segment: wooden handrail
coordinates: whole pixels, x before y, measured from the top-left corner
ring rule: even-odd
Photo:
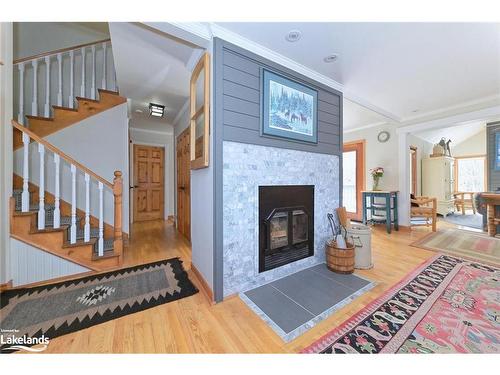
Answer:
[[[105,39],[87,43],[69,47],[42,53],[35,55],[18,59],[14,60],[13,63],[14,65],[22,62],[29,61],[42,58],[46,56],[54,55],[55,54],[62,53],[81,48],[97,44],[108,42],[112,41],[109,37],[108,39]]]
[[[12,120],[13,127],[26,134],[32,139],[41,144],[51,151],[59,155],[63,159],[69,163],[75,165],[79,169],[83,171],[102,183],[109,188],[113,190],[113,184],[108,181],[95,173],[72,158],[64,153],[56,147],[51,144],[28,129],[14,120]]]

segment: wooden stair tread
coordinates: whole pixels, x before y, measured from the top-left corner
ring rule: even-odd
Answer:
[[[47,121],[54,121],[54,118],[52,117],[37,116],[31,115],[26,115],[26,119],[27,118],[30,120]]]
[[[62,225],[58,228],[49,227],[45,227],[45,229],[41,229],[35,228],[34,230],[30,231],[31,234],[42,233],[61,232],[65,231],[70,227],[67,225]]]
[[[93,238],[92,238],[88,241],[90,242],[84,242],[83,239],[77,239],[75,243],[73,244],[72,244],[68,241],[67,241],[63,244],[63,248],[68,248],[81,246],[94,245],[97,241],[97,239]]]
[[[120,95],[118,91],[109,90],[100,88],[98,90],[99,93],[104,93],[118,96]]]
[[[116,254],[112,251],[114,250],[108,250],[103,253],[103,256],[100,257],[95,254],[93,254],[92,260],[95,261],[103,260],[104,259],[115,258],[119,257],[119,254]]]
[[[76,108],[62,107],[64,106],[52,105],[53,109],[69,111],[78,112],[78,109]]]
[[[97,99],[86,98],[84,97],[77,96],[74,98],[78,101],[84,101],[96,103],[99,103],[99,100]]]

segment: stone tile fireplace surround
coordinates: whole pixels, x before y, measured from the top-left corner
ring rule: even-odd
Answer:
[[[330,235],[327,214],[339,206],[339,156],[226,141],[223,142],[223,240],[224,296],[245,291],[270,282],[325,261],[324,244]],[[314,255],[283,266],[259,273],[259,210],[259,186],[268,186],[270,185],[314,185]]]

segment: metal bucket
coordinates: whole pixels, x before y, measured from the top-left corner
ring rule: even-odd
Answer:
[[[365,225],[359,224],[354,224],[349,228],[347,230],[347,237],[352,239],[353,243],[355,247],[355,269],[369,269],[373,267],[372,255],[371,246],[371,228]]]

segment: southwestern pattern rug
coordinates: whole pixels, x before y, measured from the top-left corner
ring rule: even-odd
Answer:
[[[484,234],[465,230],[450,229],[446,229],[431,233],[423,238],[411,244],[411,246],[444,253],[465,258],[474,261],[490,264],[496,266],[500,266],[500,239]]]
[[[500,353],[500,269],[446,255],[437,255],[344,323],[305,349],[303,353],[493,353]]]
[[[0,293],[0,325],[4,342],[17,338],[25,338],[33,342],[35,338],[45,337],[50,339],[130,314],[193,295],[199,291],[189,279],[179,258],[161,261],[67,281],[36,287],[15,289]],[[1,352],[11,352],[11,345],[1,345]]]

